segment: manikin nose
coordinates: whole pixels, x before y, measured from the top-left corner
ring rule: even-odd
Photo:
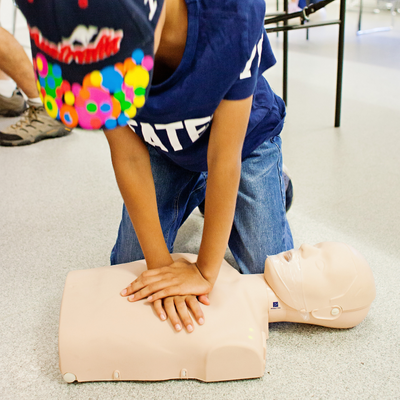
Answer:
[[[319,254],[321,250],[318,248],[314,246],[307,244],[302,244],[300,247],[301,253],[303,258],[305,258]]]

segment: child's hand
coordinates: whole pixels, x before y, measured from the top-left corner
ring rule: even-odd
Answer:
[[[206,305],[210,304],[207,296],[199,296],[198,300],[196,296],[188,295],[190,296],[175,296],[157,300],[153,302],[153,308],[162,321],[169,318],[174,329],[179,332],[184,326],[189,334],[194,330],[194,325],[189,310],[191,311],[195,319],[199,325],[204,324],[204,315],[201,309],[199,301]]]
[[[120,294],[125,297],[128,296],[128,301],[137,301],[147,297],[148,302],[153,302],[160,299],[173,296],[198,295],[206,295],[212,290],[213,284],[206,280],[202,275],[196,265],[182,258],[178,260],[169,266],[145,271],[133,282],[125,289]]]

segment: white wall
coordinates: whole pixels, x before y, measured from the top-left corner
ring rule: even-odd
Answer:
[[[1,0],[0,7],[0,20],[1,26],[10,31],[11,33],[12,29],[14,16],[14,6],[12,0]],[[19,10],[17,10],[16,27],[17,30],[23,29],[26,27],[26,23],[25,19],[22,14]]]
[[[23,46],[29,57],[31,57],[30,46],[30,41],[29,34],[26,21],[23,15],[19,9],[15,8],[12,0],[0,0],[0,23],[2,27],[6,29],[11,33],[14,33],[12,32],[14,17],[14,10],[17,10],[15,30],[15,37],[22,46]]]

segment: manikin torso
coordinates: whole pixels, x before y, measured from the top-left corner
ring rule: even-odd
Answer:
[[[66,381],[137,380],[197,379],[204,381],[219,381],[260,377],[264,373],[269,322],[284,321],[303,322],[341,328],[353,327],[363,320],[375,295],[375,289],[372,274],[366,262],[354,267],[350,254],[341,254],[340,258],[346,257],[345,269],[333,268],[341,274],[333,274],[325,256],[318,254],[316,259],[302,258],[304,252],[300,249],[268,258],[264,275],[242,275],[224,261],[215,286],[209,296],[210,305],[202,307],[206,323],[201,326],[196,324],[193,333],[176,332],[168,321],[163,322],[154,313],[150,303],[143,301],[132,303],[119,295],[120,291],[146,269],[145,261],[140,261],[111,267],[69,272],[65,286],[60,317],[59,347],[61,371]],[[197,255],[174,255],[175,258],[184,257],[194,262]],[[321,292],[311,289],[308,284],[314,282],[321,288]],[[338,282],[332,282],[332,276],[342,275]],[[333,251],[337,254],[337,249],[328,249],[328,256]],[[321,304],[322,315],[318,310],[317,303]],[[340,280],[342,288],[338,291],[337,284]],[[326,267],[321,267],[322,259]]]
[[[104,380],[113,379],[116,370],[121,380],[160,380],[180,378],[196,378],[204,381],[237,379],[262,375],[264,370],[266,338],[268,330],[268,292],[263,275],[249,275],[243,276],[224,261],[217,282],[209,296],[211,305],[202,307],[206,322],[203,326],[196,325],[192,333],[176,332],[168,321],[163,322],[156,316],[149,302],[131,303],[119,295],[120,289],[135,279],[147,268],[144,260],[124,265],[71,272],[66,283],[65,294],[68,290],[68,299],[64,298],[60,323],[60,366],[63,373],[71,372],[80,380]],[[238,357],[252,368],[243,368],[244,372],[248,371],[248,376],[243,376],[243,371],[239,370],[239,376],[235,375],[235,361]],[[69,354],[62,353],[64,349],[82,355],[82,361],[77,364]],[[196,256],[184,254],[185,258],[196,260]],[[96,368],[88,368],[96,359]]]

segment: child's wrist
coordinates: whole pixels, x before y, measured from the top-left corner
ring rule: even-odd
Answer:
[[[199,266],[198,262],[196,262],[194,263],[202,276],[206,281],[210,283],[212,289],[218,276],[219,268],[216,272],[209,272],[205,269],[203,269]]]
[[[150,269],[155,269],[165,267],[170,265],[174,262],[169,252],[166,253],[151,257],[150,261],[145,257],[147,265],[147,269],[152,270]]]

